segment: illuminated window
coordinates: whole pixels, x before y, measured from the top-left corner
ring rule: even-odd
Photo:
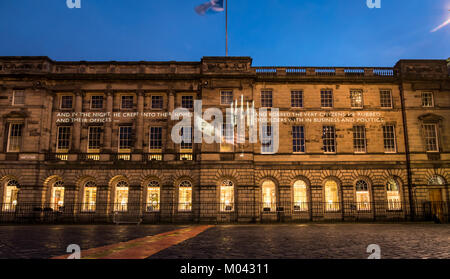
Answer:
[[[129,186],[127,182],[122,180],[123,181],[119,181],[116,185],[115,192],[115,196],[114,211],[119,212],[125,212],[127,211],[128,199]]]
[[[62,153],[66,153],[68,152],[70,148],[71,128],[70,126],[60,126],[59,128],[58,126],[57,146],[57,152]]]
[[[429,180],[429,182],[428,180],[429,185],[444,185],[445,183],[445,181],[443,177],[437,175],[433,175]]]
[[[296,90],[298,91],[291,91],[291,107],[294,108],[302,108],[303,106],[303,91],[302,91]]]
[[[266,212],[271,212],[276,211],[276,187],[274,182],[270,180],[267,180],[263,182],[262,187],[262,193],[263,211]]]
[[[351,107],[354,108],[363,108],[363,91],[361,90],[352,90],[350,91]]]
[[[221,104],[224,105],[229,105],[233,103],[233,91],[221,91]]]
[[[19,185],[17,181],[15,180],[9,180],[6,184],[6,188],[4,193],[3,202],[3,211],[9,211],[7,212],[15,211],[16,206],[17,204],[18,194],[19,188],[18,190]]]
[[[270,154],[274,153],[273,137],[272,128],[272,127],[273,126],[264,124],[263,126],[262,124],[262,129],[261,148],[261,153],[266,153]]]
[[[360,180],[356,182],[356,194],[357,210],[362,211],[370,211],[370,201],[369,186],[367,182],[363,180]]]
[[[261,91],[261,107],[265,107],[269,108],[272,107],[273,103],[273,99],[272,92],[271,90],[263,90],[265,91]]]
[[[401,203],[399,186],[398,182],[394,179],[390,178],[387,183],[386,185],[387,195],[388,206],[388,210],[401,210]]]
[[[88,181],[84,186],[83,200],[82,211],[85,212],[95,212],[96,208],[97,187],[96,183],[92,181]]]
[[[148,183],[147,188],[147,211],[151,212],[160,210],[160,185],[158,181],[154,180],[153,180]]]
[[[395,126],[391,125],[384,125],[383,128],[384,148],[386,153],[395,153],[396,151],[396,147],[395,130]]]
[[[13,91],[13,95],[12,104],[15,105],[21,105],[25,104],[25,95],[23,90],[15,90]]]
[[[73,96],[71,95],[64,95],[62,96],[61,97],[61,103],[60,105],[61,109],[72,109],[73,107]]]
[[[437,125],[435,124],[424,124],[423,127],[423,131],[425,139],[426,147],[427,152],[437,152],[439,151],[437,133]]]
[[[182,181],[179,185],[179,199],[178,210],[181,211],[191,211],[192,209],[192,186],[191,182],[187,181]]]
[[[321,90],[321,107],[324,108],[332,108],[333,106],[333,94],[332,90],[326,89],[328,90]]]
[[[220,208],[221,212],[227,212],[234,211],[234,183],[230,180],[223,180],[220,186]]]
[[[365,153],[366,151],[366,139],[365,126],[361,125],[357,125],[353,126],[353,140],[354,152],[357,153]]]
[[[121,98],[121,109],[132,109],[133,107],[134,100],[134,96],[130,95],[122,95]]]
[[[299,180],[294,183],[293,188],[294,207],[294,211],[307,211],[308,209],[307,188],[306,184],[303,180]]]
[[[333,126],[323,126],[323,136],[322,134],[323,142],[323,149],[325,153],[335,153],[336,151],[336,140],[335,127]]]
[[[9,126],[8,140],[7,147],[7,152],[20,152],[21,150],[22,139],[23,127],[24,125],[20,123],[10,123]]]
[[[192,154],[193,150],[192,135],[192,127],[182,127],[181,132],[181,138],[182,140],[180,146],[180,160],[188,160],[188,161],[193,159],[193,155]]]
[[[194,107],[194,97],[192,96],[182,96],[182,108],[191,109]]]
[[[131,152],[132,142],[132,126],[122,126],[120,127],[119,128],[119,153],[127,153]]]
[[[296,153],[304,153],[305,151],[305,130],[304,126],[294,126],[292,127],[293,145],[293,152]]]
[[[102,95],[95,95],[91,96],[91,109],[102,109],[103,107],[104,100],[104,96]]]
[[[339,211],[340,209],[339,197],[338,190],[338,186],[336,182],[332,180],[328,180],[325,184],[325,201],[326,205],[325,207],[326,211]]]
[[[88,132],[88,153],[99,153],[100,151],[101,145],[101,141],[102,127],[98,126],[90,126]]]
[[[62,181],[56,181],[52,186],[51,192],[50,207],[54,210],[60,210],[63,208],[64,204],[64,182]]]
[[[150,152],[156,153],[160,153],[162,150],[162,127],[150,127],[150,134],[149,138],[150,138],[149,146]]]
[[[152,95],[151,98],[151,108],[154,109],[162,109],[163,107],[163,96],[159,95]]]
[[[391,90],[380,90],[380,106],[383,108],[392,108],[393,106],[392,98],[392,94]]]
[[[425,107],[433,107],[434,105],[434,103],[433,92],[422,92],[421,97],[422,95],[422,106]]]

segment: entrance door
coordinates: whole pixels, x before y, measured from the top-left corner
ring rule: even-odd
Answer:
[[[432,215],[437,217],[442,223],[443,221],[443,207],[442,190],[440,189],[429,189],[429,196],[431,204]]]

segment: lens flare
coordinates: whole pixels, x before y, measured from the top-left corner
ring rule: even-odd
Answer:
[[[431,32],[435,32],[441,29],[449,24],[450,24],[450,19],[447,20],[447,21],[435,28],[436,29],[431,30]]]

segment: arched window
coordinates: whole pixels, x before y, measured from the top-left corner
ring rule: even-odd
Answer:
[[[267,180],[262,183],[262,193],[263,211],[268,212],[276,211],[276,187],[274,182],[270,180]]]
[[[147,211],[151,212],[154,211],[159,211],[160,209],[160,184],[159,182],[155,180],[151,180],[147,185]]]
[[[16,205],[17,205],[18,191],[19,183],[15,180],[9,180],[6,184],[3,200],[3,211],[15,211]]]
[[[325,183],[325,201],[326,205],[325,207],[326,211],[339,211],[340,209],[339,197],[338,192],[338,187],[337,183],[333,180],[327,180]]]
[[[127,210],[128,200],[128,196],[129,186],[127,182],[123,180],[121,180],[116,184],[115,191],[115,196],[114,211],[119,212],[126,212]]]
[[[387,197],[388,205],[388,210],[401,210],[401,202],[399,185],[397,181],[393,178],[389,178],[386,184]]]
[[[220,208],[222,212],[225,212],[234,211],[234,183],[230,180],[223,180],[220,186]]]
[[[186,181],[182,181],[179,185],[179,199],[178,210],[181,211],[191,211],[192,209],[192,184],[190,181],[184,180]]]
[[[60,180],[59,180],[54,183],[53,183],[51,191],[50,207],[54,210],[62,210],[62,209],[64,205],[64,182]]]
[[[356,196],[357,210],[362,211],[371,211],[370,200],[369,186],[368,184],[365,180],[358,180],[356,183]]]
[[[97,184],[93,181],[89,181],[84,184],[83,195],[83,200],[82,211],[87,212],[95,212],[96,208]]]
[[[438,175],[433,175],[429,180],[429,185],[444,185],[445,183],[445,182],[444,178]]]
[[[307,211],[308,209],[307,188],[306,183],[302,180],[298,180],[294,183],[293,188],[293,195],[294,207],[294,211]]]

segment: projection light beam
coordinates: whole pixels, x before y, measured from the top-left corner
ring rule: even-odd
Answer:
[[[441,29],[449,24],[450,24],[450,19],[447,20],[447,21],[435,28],[436,29],[431,30],[431,32],[435,32]]]

